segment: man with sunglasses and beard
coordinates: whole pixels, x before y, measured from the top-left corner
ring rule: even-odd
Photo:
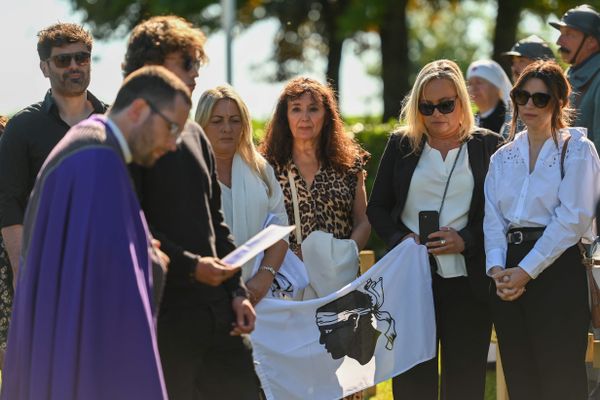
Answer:
[[[39,171],[50,152],[71,127],[95,113],[105,113],[107,106],[87,91],[90,80],[92,41],[92,36],[79,25],[68,23],[58,23],[41,30],[38,34],[37,50],[40,60],[40,69],[50,82],[50,87],[43,101],[30,105],[16,114],[7,125],[0,146],[0,225],[9,258],[13,268],[17,268],[20,253],[24,214],[29,197]]]
[[[167,390],[170,400],[209,398],[240,399],[258,399],[260,390],[253,363],[251,345],[246,335],[254,329],[255,314],[242,281],[240,269],[223,263],[220,259],[236,248],[221,212],[220,187],[217,180],[215,156],[206,136],[198,124],[188,119],[176,150],[162,158],[151,168],[135,167],[131,170],[141,204],[153,236],[161,242],[161,248],[171,259],[158,320],[158,343]],[[193,91],[199,68],[207,59],[204,49],[205,35],[182,17],[170,16],[157,16],[141,23],[132,30],[122,68],[126,76],[145,65],[162,65],[175,74]]]
[[[600,116],[600,14],[591,6],[584,4],[567,11],[558,22],[550,22],[551,26],[561,31],[557,42],[561,59],[571,65],[567,72],[567,77],[573,89],[569,102],[576,111],[575,120],[571,126],[581,126],[587,128],[589,137],[599,150],[600,143]]]

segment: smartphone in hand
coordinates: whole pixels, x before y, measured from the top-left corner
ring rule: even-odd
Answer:
[[[439,215],[438,211],[420,211],[418,215],[419,219],[419,233],[420,243],[424,244],[429,241],[431,241],[434,239],[429,239],[427,238],[429,234],[439,231]]]

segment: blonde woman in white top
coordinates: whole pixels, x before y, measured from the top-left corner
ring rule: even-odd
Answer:
[[[448,400],[480,400],[484,397],[486,364],[491,328],[491,318],[488,305],[490,279],[484,275],[483,222],[484,199],[483,186],[490,157],[499,145],[500,137],[488,131],[475,128],[466,85],[460,69],[453,61],[439,60],[427,64],[420,72],[403,108],[401,120],[406,122],[404,126],[391,135],[380,163],[367,209],[369,220],[374,230],[391,248],[403,240],[425,241],[431,255],[433,290],[438,338],[441,350],[441,378],[438,374],[438,358],[424,362],[393,378],[393,397],[404,399],[436,400],[440,398]],[[419,214],[422,210],[439,213],[439,230],[419,239]]]
[[[561,69],[554,61],[538,61],[524,69],[511,94],[514,107],[512,141],[500,149],[492,158],[485,185],[486,205],[484,224],[487,274],[495,279],[496,290],[492,297],[493,315],[509,393],[511,400],[550,399],[587,399],[587,384],[584,360],[589,322],[586,275],[577,244],[591,227],[596,201],[599,196],[600,160],[592,142],[586,138],[584,129],[568,128],[570,86]],[[524,122],[528,129],[515,135],[517,117]]]
[[[288,221],[281,189],[272,168],[256,150],[252,140],[252,130],[250,117],[247,107],[238,94],[229,86],[220,86],[203,92],[198,105],[195,119],[203,128],[213,148],[217,164],[217,176],[221,189],[222,206],[226,223],[232,231],[236,245],[240,245],[260,231],[269,215],[275,217],[277,224],[287,225]],[[242,266],[242,276],[250,293],[250,299],[253,304],[258,303],[267,293],[284,259],[288,246],[286,240],[280,240],[265,251],[261,265],[255,275],[252,274],[254,259]]]

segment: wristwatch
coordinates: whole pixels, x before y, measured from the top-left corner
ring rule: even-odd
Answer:
[[[267,265],[263,265],[259,267],[259,270],[265,270],[271,273],[273,276],[274,277],[276,276],[277,272],[273,267]]]

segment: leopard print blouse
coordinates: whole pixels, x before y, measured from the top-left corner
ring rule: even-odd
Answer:
[[[283,191],[286,210],[290,224],[296,224],[294,212],[290,185],[287,172],[289,169],[296,185],[298,194],[301,232],[303,241],[312,232],[316,230],[332,233],[335,238],[342,239],[350,238],[353,227],[352,212],[358,179],[357,174],[364,169],[365,160],[359,158],[352,167],[344,173],[336,170],[332,167],[322,167],[318,170],[310,187],[306,183],[293,161],[283,166],[274,166],[275,174]],[[290,249],[298,254],[300,249],[295,230],[290,233],[289,240]]]

